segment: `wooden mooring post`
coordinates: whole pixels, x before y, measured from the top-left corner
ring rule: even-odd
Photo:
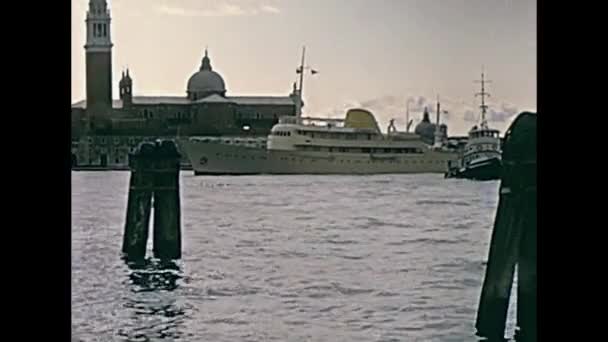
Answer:
[[[130,157],[130,163],[131,173],[126,217],[123,240],[122,251],[128,260],[140,260],[145,257],[152,202],[154,207],[153,251],[156,258],[167,260],[181,258],[181,221],[179,183],[179,164],[180,156],[174,141],[158,141],[154,143],[142,143]]]
[[[155,257],[162,259],[179,259],[181,255],[180,207],[179,181],[180,161],[180,155],[174,143],[168,140],[162,142],[158,147],[158,156],[155,173],[154,182],[154,223],[153,250]]]
[[[499,204],[491,240],[489,255],[476,322],[477,335],[486,338],[490,341],[504,341],[506,321],[515,268],[517,264],[518,283],[517,290],[517,331],[514,338],[519,342],[532,342],[537,340],[536,294],[536,238],[537,220],[536,169],[536,114],[524,112],[517,117],[507,132],[503,149],[503,174],[501,179]]]

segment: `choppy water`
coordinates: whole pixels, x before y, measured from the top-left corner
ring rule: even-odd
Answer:
[[[440,175],[194,177],[187,171],[181,175],[183,259],[172,267],[163,266],[154,260],[139,268],[127,266],[120,257],[129,176],[127,172],[73,172],[72,177],[72,326],[74,340],[85,341],[474,341],[474,326],[492,225],[498,201],[498,183],[446,180]],[[513,330],[514,313],[510,311],[508,329]]]

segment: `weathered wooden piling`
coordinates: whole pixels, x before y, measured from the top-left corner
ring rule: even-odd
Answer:
[[[153,251],[155,256],[164,260],[180,259],[181,255],[181,223],[179,185],[180,156],[174,141],[160,141],[155,144],[151,143],[143,143],[130,158],[131,175],[122,250],[128,260],[142,260],[145,256],[148,235],[152,199],[154,204]]]
[[[154,180],[154,223],[153,252],[156,257],[162,259],[179,259],[181,256],[180,205],[179,182],[180,160],[180,155],[174,142],[170,141],[164,141],[157,146],[157,159]]]
[[[485,277],[476,322],[477,335],[493,340],[502,341],[504,337],[506,321],[515,267],[517,263],[518,277],[517,322],[519,330],[516,336],[518,342],[536,340],[536,132],[536,115],[531,113],[520,113],[507,132],[503,149],[503,173],[501,180],[499,205],[495,220]]]
[[[141,259],[145,257],[146,247],[148,237],[149,221],[150,216],[154,182],[153,175],[155,147],[153,143],[143,143],[138,148],[130,157],[130,165],[131,171],[128,196],[127,212],[126,217],[123,240],[122,251],[128,259]]]

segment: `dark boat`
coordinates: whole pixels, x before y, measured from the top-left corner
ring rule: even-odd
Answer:
[[[463,178],[482,181],[501,179],[500,178],[502,167],[502,162],[500,158],[492,157],[493,158],[478,159],[461,168],[453,168],[446,173],[446,178]]]
[[[486,116],[487,107],[484,97],[488,95],[485,91],[485,86],[484,74],[482,70],[482,77],[481,81],[482,86],[481,93],[477,93],[482,97],[481,106],[481,122],[479,127],[475,126],[469,131],[468,140],[461,158],[456,165],[449,165],[449,168],[445,175],[446,178],[463,178],[483,181],[500,179],[502,170],[502,158],[500,133],[498,130],[489,128],[487,123]]]

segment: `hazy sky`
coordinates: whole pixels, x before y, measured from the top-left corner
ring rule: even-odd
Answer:
[[[291,90],[301,56],[301,47],[306,44],[308,64],[319,71],[315,76],[307,75],[304,86],[305,114],[318,116],[343,114],[343,108],[362,105],[376,113],[383,130],[389,118],[396,117],[398,125],[403,125],[406,99],[412,98],[411,117],[418,121],[422,105],[433,105],[437,93],[441,96],[443,108],[450,112],[444,118],[450,125],[450,133],[464,133],[477,117],[478,100],[473,96],[479,89],[473,81],[479,78],[482,64],[493,83],[489,84],[492,125],[504,130],[514,114],[520,110],[536,110],[536,1],[518,0],[108,0],[112,18],[113,60],[113,97],[117,98],[121,68],[128,65],[134,79],[134,95],[185,95],[187,79],[199,68],[204,49],[208,45],[212,68],[224,77],[228,95],[287,95]],[[83,99],[85,92],[85,18],[89,0],[72,0],[72,102]]]

